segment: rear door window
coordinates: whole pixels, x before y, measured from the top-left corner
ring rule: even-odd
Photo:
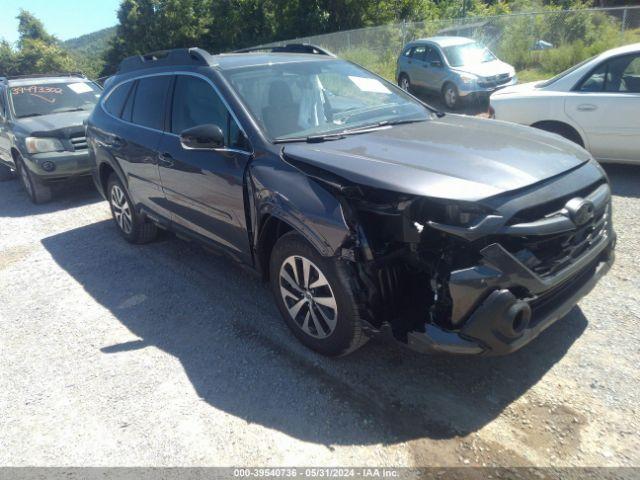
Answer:
[[[418,47],[414,47],[414,48],[411,55],[412,58],[417,60],[424,61],[425,59],[427,47],[425,46],[416,46]]]
[[[158,76],[139,79],[136,88],[132,109],[131,121],[136,124],[146,127],[158,130],[163,130],[164,123],[165,101],[171,81],[171,76],[167,75]]]

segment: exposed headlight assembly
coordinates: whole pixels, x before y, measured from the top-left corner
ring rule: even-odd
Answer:
[[[54,138],[38,137],[27,137],[25,140],[26,148],[27,152],[32,154],[37,153],[44,153],[49,152],[64,151],[65,149],[62,143],[59,139]]]
[[[444,206],[445,218],[445,223],[451,225],[463,227],[469,227],[477,224],[491,212],[484,208],[474,204],[460,203],[451,203]]]

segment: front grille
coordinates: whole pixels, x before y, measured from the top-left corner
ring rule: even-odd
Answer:
[[[77,137],[70,138],[70,141],[73,146],[75,151],[82,150],[86,150],[87,148],[87,141],[85,136],[75,136]]]
[[[502,245],[520,261],[539,276],[544,277],[552,276],[573,263],[578,258],[587,252],[603,238],[607,236],[609,228],[609,198],[604,208],[599,209],[591,220],[573,230],[557,234],[519,237],[506,235],[501,241]]]
[[[479,85],[484,88],[490,88],[499,86],[509,82],[512,78],[507,74],[501,74],[496,76],[488,77],[479,83]]]

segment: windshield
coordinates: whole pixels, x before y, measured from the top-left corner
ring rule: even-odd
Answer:
[[[549,86],[573,72],[587,63],[597,57],[595,56],[587,59],[573,66],[548,80],[542,82],[535,85],[536,88],[543,88]]]
[[[317,136],[386,123],[427,120],[431,112],[423,105],[396,87],[383,81],[361,68],[342,60],[332,60],[252,66],[226,70],[224,74],[256,120],[274,141]]]
[[[466,43],[466,44],[451,46],[443,48],[445,55],[450,66],[455,67],[459,67],[478,64],[492,61],[496,59],[495,55],[485,47],[475,42]]]
[[[15,116],[19,118],[46,115],[71,111],[92,110],[100,95],[100,89],[94,83],[81,81],[73,83],[39,83],[31,85],[10,86],[9,92]]]

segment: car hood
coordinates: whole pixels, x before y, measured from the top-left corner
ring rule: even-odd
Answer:
[[[535,86],[543,82],[541,81],[535,81],[506,87],[498,90],[491,95],[491,98],[512,95],[519,95],[533,93],[541,91]]]
[[[38,136],[52,136],[57,137],[61,135],[66,137],[70,133],[75,133],[79,130],[84,130],[83,122],[89,117],[91,111],[79,111],[73,112],[60,113],[42,116],[19,118],[15,121],[16,125],[27,134]]]
[[[475,65],[468,65],[454,68],[455,71],[463,73],[467,73],[482,77],[490,77],[507,73],[512,76],[515,72],[512,66],[499,60],[495,60],[490,62],[482,63]]]
[[[559,136],[531,128],[500,121],[453,115],[448,115],[442,118],[416,123],[390,127],[322,143],[303,143],[287,144],[283,150],[285,159],[301,162],[323,169],[357,184],[415,195],[456,200],[476,201],[531,185],[575,168],[591,158],[586,151]]]

